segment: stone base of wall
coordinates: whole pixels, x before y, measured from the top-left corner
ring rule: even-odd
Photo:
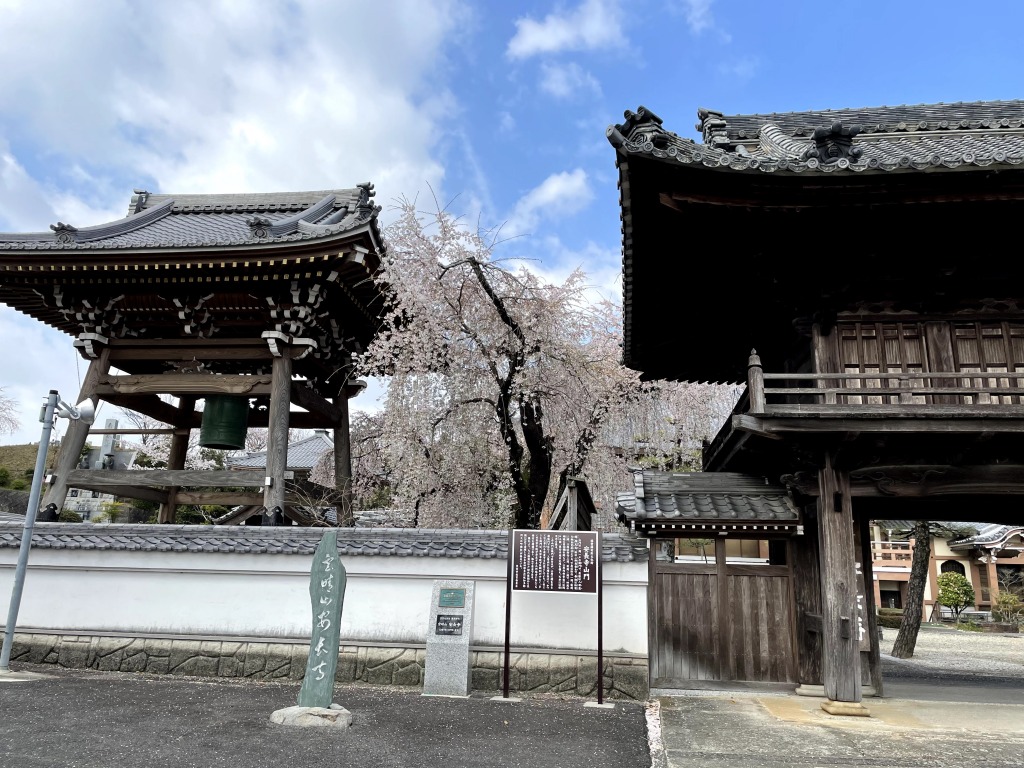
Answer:
[[[302,680],[309,646],[295,643],[62,635],[24,633],[15,635],[11,660],[35,664],[52,664],[67,668],[266,680]],[[510,693],[561,693],[591,698],[596,697],[597,656],[526,652],[511,654]],[[370,684],[422,687],[426,655],[424,648],[379,647],[342,645],[336,677],[337,682],[361,682]],[[648,693],[648,665],[643,658],[608,657],[604,659],[604,695],[608,698],[646,700]],[[471,651],[472,690],[486,692],[500,691],[502,683],[502,653]]]

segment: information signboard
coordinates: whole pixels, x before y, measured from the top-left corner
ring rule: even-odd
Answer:
[[[598,536],[597,532],[529,530],[514,530],[512,534],[511,587],[512,591],[522,591],[596,594],[598,590]]]

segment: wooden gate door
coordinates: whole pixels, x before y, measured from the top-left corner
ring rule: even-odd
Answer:
[[[657,547],[651,548],[650,599],[650,664],[651,686],[656,688],[693,687],[695,681],[797,682],[794,646],[794,616],[789,565],[743,565],[726,563],[724,540],[716,547],[716,563],[677,563],[656,560]]]

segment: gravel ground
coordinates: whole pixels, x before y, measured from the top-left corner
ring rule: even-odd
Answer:
[[[913,657],[905,660],[892,658],[891,651],[898,631],[894,629],[885,629],[881,649],[883,660],[889,665],[905,666],[926,674],[945,673],[953,672],[962,675],[996,676],[1004,678],[1024,679],[1024,634],[1013,635],[963,631],[923,624],[919,634]]]

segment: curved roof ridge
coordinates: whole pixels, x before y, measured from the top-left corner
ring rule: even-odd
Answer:
[[[271,224],[270,233],[274,236],[279,236],[297,231],[301,222],[312,223],[321,218],[334,208],[336,197],[333,193],[326,196],[308,208]]]
[[[803,160],[808,158],[808,150],[814,148],[814,144],[806,140],[801,140],[790,137],[778,126],[772,123],[763,125],[759,132],[760,148],[765,155],[777,159],[788,159]]]
[[[170,214],[174,203],[173,199],[168,199],[158,205],[114,221],[78,228],[62,222],[50,226],[51,232],[9,233],[0,233],[0,242],[84,243],[127,234],[161,219]]]

